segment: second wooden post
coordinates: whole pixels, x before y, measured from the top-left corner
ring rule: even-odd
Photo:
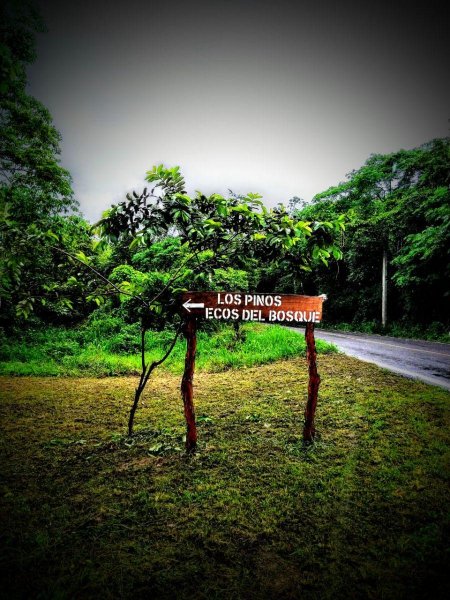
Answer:
[[[309,373],[308,390],[308,397],[305,412],[305,420],[303,434],[304,441],[309,442],[313,441],[315,434],[315,429],[314,420],[318,396],[318,391],[320,383],[320,377],[317,370],[317,363],[316,359],[317,355],[315,344],[314,331],[314,323],[306,323],[305,333],[306,349]]]

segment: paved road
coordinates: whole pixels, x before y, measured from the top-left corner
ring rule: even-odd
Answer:
[[[316,337],[334,343],[344,353],[375,364],[410,378],[418,379],[427,383],[445,388],[450,391],[450,344],[411,340],[374,335],[334,332],[316,329],[315,333]]]

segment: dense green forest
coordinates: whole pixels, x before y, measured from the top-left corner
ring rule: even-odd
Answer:
[[[448,332],[449,317],[450,245],[450,151],[449,138],[432,140],[413,150],[402,150],[386,155],[372,155],[361,168],[350,173],[345,181],[317,195],[311,204],[300,208],[297,213],[304,219],[331,219],[344,212],[349,218],[349,224],[342,238],[343,257],[334,272],[320,268],[312,278],[315,285],[329,293],[328,316],[333,322],[345,322],[380,330],[381,306],[381,278],[383,253],[387,253],[388,267],[388,315],[391,331],[413,330],[432,333]]]
[[[448,181],[449,139],[438,139],[412,150],[370,157],[362,168],[350,174],[347,181],[316,196],[311,204],[293,207],[290,213],[279,207],[275,211],[290,218],[293,214],[303,222],[332,221],[345,214],[347,226],[340,234],[338,242],[343,257],[330,265],[313,256],[313,267],[298,269],[288,260],[280,260],[268,265],[254,253],[229,252],[218,256],[206,245],[191,264],[186,266],[189,250],[181,235],[167,233],[148,236],[130,248],[131,234],[101,242],[89,223],[73,211],[69,216],[61,216],[61,207],[74,208],[72,196],[58,196],[55,203],[42,189],[43,201],[22,181],[2,185],[2,324],[9,329],[15,325],[46,323],[72,325],[82,322],[92,314],[114,314],[129,322],[135,321],[136,303],[127,296],[111,297],[98,287],[103,281],[81,263],[86,262],[122,289],[124,285],[150,297],[158,293],[177,271],[177,288],[271,291],[328,295],[326,318],[328,323],[366,324],[380,329],[381,303],[381,270],[383,251],[388,254],[388,314],[391,332],[394,323],[406,327],[416,326],[435,334],[444,333],[448,326],[450,222]],[[232,197],[238,207],[239,197]]]

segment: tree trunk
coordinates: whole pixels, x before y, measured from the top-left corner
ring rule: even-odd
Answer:
[[[388,251],[384,250],[382,260],[382,327],[385,328],[387,321],[387,252]]]
[[[145,352],[145,339],[146,329],[143,323],[141,325],[141,356],[142,370],[139,383],[135,391],[135,395],[134,399],[133,404],[130,411],[128,425],[128,436],[131,436],[133,433],[134,419],[135,415],[138,405],[140,397],[143,391],[144,387],[143,383],[145,378],[146,373]]]
[[[128,424],[128,436],[131,436],[133,433],[134,418],[138,406],[139,400],[143,390],[143,389],[140,384],[136,389],[133,404],[130,410]]]
[[[305,411],[305,421],[303,433],[303,439],[307,442],[312,442],[315,436],[315,429],[314,420],[318,396],[318,391],[320,383],[320,377],[318,373],[316,359],[317,355],[316,351],[314,333],[314,323],[306,323],[305,336],[309,371],[308,394],[308,398]]]
[[[195,419],[195,413],[193,401],[193,381],[195,366],[196,344],[196,318],[191,316],[186,318],[183,331],[187,342],[187,347],[185,361],[185,368],[181,385],[181,391],[183,400],[185,417],[187,426],[186,441],[186,451],[190,453],[195,452],[197,441],[197,433]]]
[[[135,391],[134,401],[130,412],[128,424],[128,434],[130,437],[133,433],[133,427],[135,414],[138,406],[139,400],[154,369],[165,361],[169,356],[173,350],[181,330],[181,325],[177,330],[173,340],[169,348],[161,359],[153,362],[148,366],[146,365],[145,358],[145,337],[146,329],[142,326],[141,335],[141,354],[142,370],[138,386]]]

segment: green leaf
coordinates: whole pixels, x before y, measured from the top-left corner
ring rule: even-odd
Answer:
[[[254,201],[255,200],[261,199],[263,196],[258,193],[251,193],[251,192],[247,194],[247,198],[250,200]]]
[[[204,223],[214,228],[220,228],[222,227],[222,223],[214,220],[212,219],[206,219]]]
[[[49,230],[47,230],[46,235],[47,238],[54,240],[58,242],[59,242],[59,237],[53,231]]]
[[[137,247],[143,244],[143,239],[141,235],[137,235],[130,244],[129,247],[130,250],[132,250]]]
[[[89,260],[87,256],[81,251],[80,251],[76,253],[75,256],[78,260],[86,264],[89,264]]]

